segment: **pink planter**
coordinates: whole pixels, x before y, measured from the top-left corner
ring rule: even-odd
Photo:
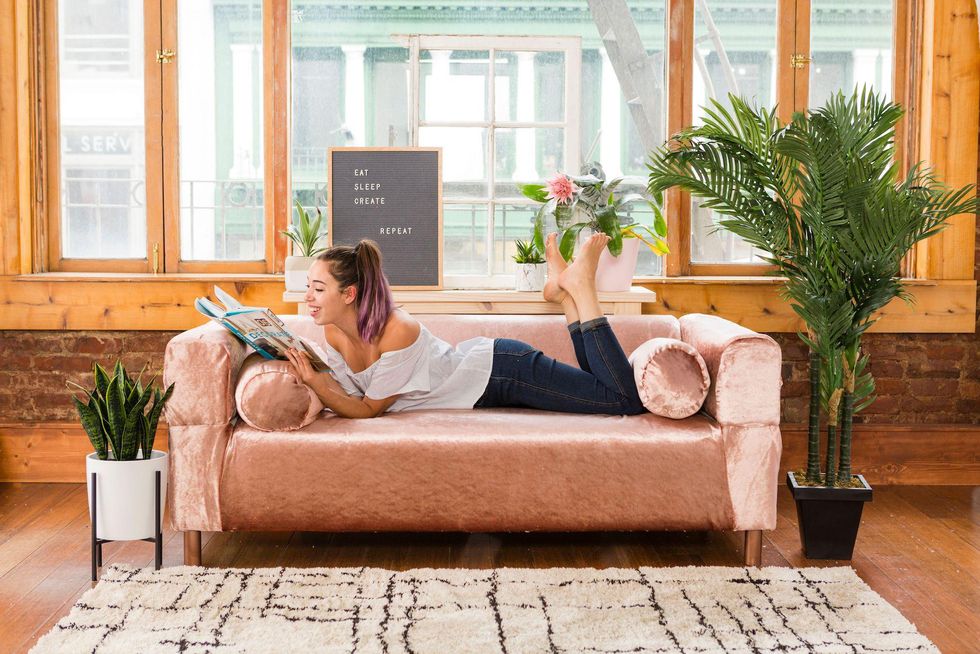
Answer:
[[[616,258],[605,248],[601,254],[596,275],[596,287],[599,292],[615,292],[628,291],[631,286],[637,262],[639,249],[641,241],[635,238],[624,238],[622,253]]]

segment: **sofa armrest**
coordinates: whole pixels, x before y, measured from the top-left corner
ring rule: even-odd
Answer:
[[[769,336],[757,333],[720,317],[701,314],[689,314],[680,318],[681,339],[695,347],[704,358],[712,382],[703,408],[722,425],[780,425],[781,351],[777,343]]]
[[[170,456],[168,494],[170,521],[175,530],[221,531],[221,521],[218,490],[226,448],[236,412],[234,392],[239,370],[247,354],[247,347],[217,323],[209,323],[184,332],[171,339],[166,348],[163,375],[164,384],[175,383],[173,395],[165,408],[165,416],[168,423]]]

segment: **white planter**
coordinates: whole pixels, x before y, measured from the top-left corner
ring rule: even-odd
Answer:
[[[92,512],[92,472],[96,473],[96,490],[97,514],[96,537],[110,540],[136,540],[155,537],[155,514],[154,510],[155,472],[159,470],[161,474],[160,516],[162,524],[167,492],[168,454],[154,449],[149,460],[117,461],[113,459],[100,460],[94,451],[86,457],[86,479],[90,519]]]
[[[547,271],[547,263],[533,264],[524,263],[517,265],[515,285],[517,291],[541,291],[545,283]]]
[[[608,247],[603,249],[598,264],[596,276],[596,287],[598,292],[615,292],[628,291],[631,286],[638,259],[639,248],[641,241],[635,238],[624,238],[622,252],[618,257],[610,254]]]
[[[305,292],[307,283],[307,274],[310,268],[316,259],[315,257],[287,256],[284,266],[285,280],[286,291]]]

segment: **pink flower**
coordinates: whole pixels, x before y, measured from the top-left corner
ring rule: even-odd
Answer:
[[[553,177],[546,182],[548,190],[547,199],[556,199],[560,205],[568,202],[573,197],[574,193],[580,190],[567,176],[557,172]]]

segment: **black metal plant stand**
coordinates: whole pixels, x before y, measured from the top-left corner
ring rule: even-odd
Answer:
[[[96,472],[91,472],[91,539],[92,581],[98,581],[98,570],[102,565],[102,544],[115,541],[111,539],[98,538],[96,533],[97,517],[97,495]],[[161,473],[158,469],[155,473],[155,537],[140,539],[155,544],[155,570],[160,570],[162,563],[162,541],[160,508],[161,490]]]

